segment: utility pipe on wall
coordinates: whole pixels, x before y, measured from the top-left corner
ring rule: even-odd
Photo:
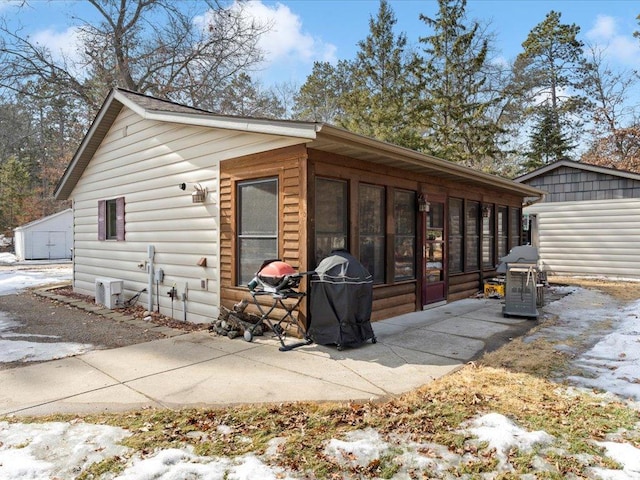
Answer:
[[[185,285],[184,292],[182,293],[183,313],[183,321],[187,323],[187,298],[188,286],[188,282],[186,282]]]
[[[153,263],[154,259],[155,249],[153,245],[148,245],[148,262],[147,266],[148,272],[148,299],[147,310],[150,314],[153,310],[153,291],[154,269],[154,265]]]

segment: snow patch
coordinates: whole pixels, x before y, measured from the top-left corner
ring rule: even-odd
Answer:
[[[75,478],[79,471],[94,463],[116,455],[123,455],[128,449],[117,444],[130,434],[124,429],[109,426],[80,423],[68,423],[58,422],[39,424],[31,424],[0,422],[0,479],[13,480],[64,478]]]

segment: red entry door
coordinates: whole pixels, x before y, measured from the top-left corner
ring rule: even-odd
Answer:
[[[444,202],[432,201],[430,200],[429,212],[424,212],[423,224],[424,228],[423,243],[422,288],[422,293],[423,307],[446,300],[446,278],[445,274],[446,262],[445,212],[445,206]]]

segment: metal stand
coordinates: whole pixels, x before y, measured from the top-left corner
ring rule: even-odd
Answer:
[[[285,289],[274,292],[259,290],[254,290],[250,292],[254,302],[261,315],[260,320],[250,328],[245,330],[244,335],[245,340],[249,342],[253,341],[253,333],[256,328],[264,323],[276,334],[281,344],[280,351],[288,351],[301,346],[309,345],[314,342],[307,335],[305,326],[297,319],[292,315],[307,294],[290,289]],[[298,328],[298,333],[303,333],[304,341],[298,342],[291,344],[286,344],[285,341],[287,330],[282,325],[284,322],[294,325]],[[286,313],[281,319],[276,322],[272,321],[269,316],[279,305]],[[259,298],[269,296],[274,302],[268,307],[261,304]],[[292,304],[287,304],[283,301],[289,299],[296,299]]]

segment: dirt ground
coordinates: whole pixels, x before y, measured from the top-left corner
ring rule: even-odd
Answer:
[[[0,296],[0,312],[5,312],[10,319],[18,322],[22,325],[11,329],[12,333],[40,335],[49,335],[53,337],[37,337],[38,342],[70,342],[96,345],[96,349],[104,349],[115,348],[149,341],[164,338],[162,334],[114,320],[38,296],[28,291],[18,294]],[[35,363],[12,362],[10,363],[0,363],[0,370],[29,365]],[[35,341],[36,339],[25,337],[30,341]]]

